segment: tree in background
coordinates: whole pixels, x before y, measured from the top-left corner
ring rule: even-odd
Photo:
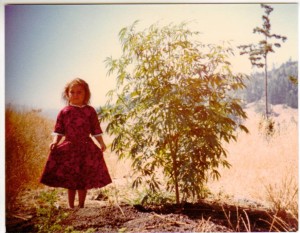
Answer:
[[[210,45],[205,45],[195,40],[198,32],[190,31],[185,23],[160,27],[156,23],[143,31],[136,31],[137,21],[132,26],[123,28],[118,35],[124,51],[119,59],[107,58],[108,75],[116,74],[117,80],[117,88],[107,93],[111,100],[100,111],[102,121],[108,121],[107,132],[115,136],[113,140],[111,149],[117,153],[120,158],[128,157],[132,159],[132,166],[137,175],[132,187],[137,187],[144,182],[149,186],[149,193],[155,193],[164,187],[169,191],[175,192],[176,203],[192,198],[202,198],[205,192],[205,184],[210,176],[217,179],[221,176],[218,171],[218,166],[231,167],[226,159],[227,155],[222,145],[223,141],[237,140],[235,133],[237,128],[247,132],[247,128],[239,123],[241,119],[245,119],[246,115],[241,106],[239,99],[231,97],[230,93],[244,87],[243,80],[245,76],[241,74],[233,75],[227,58],[233,54],[230,47]],[[161,172],[166,180],[164,184],[160,178]]]
[[[257,44],[242,45],[238,47],[242,50],[240,53],[242,55],[248,53],[251,64],[259,68],[265,68],[265,92],[266,116],[268,119],[268,112],[269,114],[268,107],[268,70],[267,57],[270,52],[274,52],[274,47],[281,47],[281,44],[277,42],[273,43],[269,41],[274,38],[283,42],[287,39],[287,37],[271,33],[271,25],[269,16],[273,9],[271,6],[265,4],[261,4],[261,7],[265,10],[265,14],[262,16],[263,22],[262,28],[260,27],[254,27],[253,33],[263,34],[265,40],[262,40]]]
[[[269,95],[268,100],[272,105],[277,105],[279,104],[286,105],[293,108],[298,108],[298,62],[288,61],[279,67],[268,72],[268,91]],[[246,103],[256,102],[264,98],[264,85],[265,81],[264,76],[264,72],[257,72],[251,74],[250,78],[245,81],[246,88],[240,91],[237,96],[246,101]],[[264,106],[261,110],[262,113],[266,112]]]

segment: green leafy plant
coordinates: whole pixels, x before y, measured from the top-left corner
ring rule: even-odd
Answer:
[[[149,193],[156,193],[164,186],[169,191],[175,192],[176,204],[191,198],[201,198],[209,175],[218,180],[220,176],[218,166],[231,167],[226,158],[227,154],[221,143],[236,140],[235,130],[238,128],[248,133],[247,128],[238,122],[247,117],[240,104],[240,100],[231,96],[234,91],[245,87],[243,82],[245,75],[232,73],[228,57],[234,54],[230,46],[222,45],[205,45],[195,39],[200,33],[189,30],[185,23],[160,27],[155,24],[142,31],[136,31],[137,21],[129,27],[123,28],[119,34],[120,41],[122,45],[123,53],[119,59],[107,58],[105,62],[108,68],[108,75],[116,74],[117,88],[108,92],[109,101],[100,111],[102,120],[109,122],[107,128],[107,132],[115,136],[111,148],[122,158],[128,157],[132,159],[132,166],[137,175],[132,187],[137,187],[144,183],[148,186]],[[163,181],[161,173],[166,181]]]
[[[74,230],[74,227],[72,226],[70,226],[66,228],[62,231],[65,233],[92,233],[97,232],[94,228],[90,228],[84,231],[82,230]]]
[[[61,209],[57,206],[58,196],[58,191],[56,190],[52,190],[50,191],[45,191],[41,192],[40,197],[39,195],[38,205],[36,208],[37,219],[37,223],[35,226],[37,229],[39,233],[44,233],[48,232],[48,233],[57,231],[62,230],[61,221],[67,217],[67,213],[64,213],[62,209]]]
[[[161,205],[169,203],[173,203],[175,199],[174,195],[171,193],[164,191],[159,191],[155,193],[152,192],[146,188],[141,191],[138,191],[137,194],[136,198],[129,200],[129,204],[130,203],[134,205],[150,205],[152,204]]]

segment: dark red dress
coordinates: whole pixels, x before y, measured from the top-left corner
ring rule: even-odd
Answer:
[[[53,150],[50,153],[48,159],[39,182],[52,187],[61,187],[74,190],[79,189],[87,189],[104,187],[112,182],[104,159],[102,150],[94,143],[90,135],[98,135],[102,133],[95,109],[90,106],[79,107],[70,105],[61,110],[57,118],[54,133],[66,136],[65,140]]]

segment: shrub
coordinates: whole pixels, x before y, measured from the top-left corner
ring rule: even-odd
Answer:
[[[7,106],[5,112],[5,133],[6,139],[5,143],[6,179],[6,206],[7,210],[13,208],[16,203],[16,199],[21,192],[26,189],[37,187],[38,183],[38,179],[42,171],[48,151],[48,147],[51,140],[51,131],[53,126],[53,122],[41,116],[38,110],[16,110],[11,106]]]
[[[52,190],[45,192],[47,191],[42,192],[40,196],[39,197],[39,204],[40,204],[36,209],[38,220],[37,219],[37,224],[35,225],[38,231],[38,233],[55,232],[62,230],[62,228],[61,221],[67,217],[67,214],[62,211],[61,209],[56,206],[56,204],[58,200],[58,191],[56,190]]]
[[[248,132],[247,128],[239,123],[247,117],[242,108],[240,99],[234,98],[232,93],[245,87],[243,81],[247,77],[242,74],[232,74],[229,58],[234,52],[230,45],[206,45],[198,41],[197,36],[199,32],[190,31],[185,23],[160,27],[155,24],[142,31],[136,31],[137,21],[132,26],[122,29],[119,34],[120,40],[122,44],[123,54],[119,59],[107,58],[106,63],[109,75],[116,75],[117,81],[116,89],[107,93],[110,100],[99,112],[101,119],[108,122],[107,132],[115,137],[112,143],[112,150],[121,158],[132,158],[132,166],[136,174],[141,174],[133,182],[134,189],[145,183],[154,195],[163,187],[176,194],[176,204],[191,199],[201,199],[206,192],[205,184],[210,176],[217,180],[220,176],[218,168],[222,166],[229,169],[230,165],[226,159],[227,154],[222,145],[223,141],[229,142],[236,139],[236,128]],[[165,181],[157,175],[162,171]]]

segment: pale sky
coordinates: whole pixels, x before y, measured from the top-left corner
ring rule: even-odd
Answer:
[[[118,33],[123,27],[130,26],[135,20],[139,20],[138,29],[144,29],[154,23],[158,23],[163,26],[170,23],[179,23],[183,21],[190,21],[189,26],[190,30],[202,32],[198,40],[205,43],[214,43],[219,44],[230,40],[233,46],[250,43],[256,43],[264,38],[260,35],[252,33],[254,27],[262,25],[262,16],[264,12],[259,4],[242,4],[235,3],[231,4],[108,4],[72,5],[5,5],[5,104],[9,103],[37,108],[61,108],[64,104],[61,99],[61,93],[66,83],[76,77],[82,78],[89,83],[92,94],[91,104],[97,108],[107,102],[106,93],[115,86],[115,77],[106,75],[107,71],[104,62],[106,57],[118,58],[121,53],[121,46],[119,42]],[[281,48],[276,48],[275,53],[269,56],[269,68],[274,64],[278,66],[291,58],[294,61],[298,60],[298,4],[270,4],[274,9],[270,16],[272,28],[271,32],[282,35],[288,38]],[[247,56],[240,56],[237,50],[236,56],[232,61],[234,71],[251,73],[251,66]]]

